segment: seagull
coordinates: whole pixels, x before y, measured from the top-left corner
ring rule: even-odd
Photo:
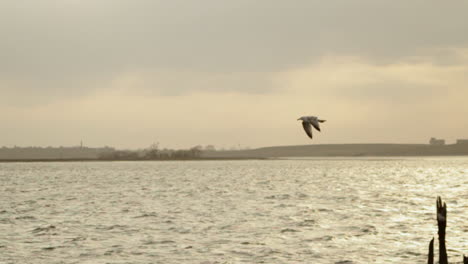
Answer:
[[[320,132],[321,131],[320,128],[319,123],[322,123],[326,121],[327,120],[322,120],[315,116],[303,116],[296,120],[302,120],[302,124],[305,131],[308,136],[312,139],[312,126],[317,130]]]

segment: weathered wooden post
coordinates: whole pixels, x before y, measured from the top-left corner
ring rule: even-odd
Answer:
[[[443,204],[440,196],[438,196],[436,201],[437,213],[438,230],[439,244],[439,264],[448,264],[448,260],[446,247],[445,240],[446,233],[447,215],[447,207],[445,201]],[[434,264],[434,238],[430,241],[429,247],[428,260],[428,264]],[[468,264],[468,257],[463,256],[463,263]]]
[[[437,206],[437,219],[438,225],[439,247],[439,263],[442,264],[448,264],[448,260],[445,241],[446,232],[447,214],[447,207],[445,201],[443,204],[440,196],[438,196],[436,204]]]
[[[428,263],[429,264],[434,264],[434,237],[430,242],[429,246]]]

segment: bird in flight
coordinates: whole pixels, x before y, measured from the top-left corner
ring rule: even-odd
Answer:
[[[322,120],[315,116],[303,116],[296,120],[302,120],[302,124],[304,129],[306,133],[311,139],[313,138],[312,133],[312,126],[317,130],[320,132],[320,127],[319,123],[322,123],[326,121],[327,120]]]

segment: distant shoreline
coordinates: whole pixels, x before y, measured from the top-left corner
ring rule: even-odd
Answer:
[[[328,144],[316,145],[312,144],[310,145],[280,146],[268,147],[246,150],[210,151],[200,151],[198,154],[190,156],[159,156],[155,158],[147,157],[133,157],[125,156],[117,157],[113,156],[103,157],[98,155],[100,154],[91,148],[89,152],[94,156],[87,156],[83,155],[76,157],[71,153],[62,158],[52,157],[41,157],[35,158],[36,155],[30,155],[24,158],[20,156],[11,156],[5,155],[0,158],[0,163],[25,162],[97,162],[110,161],[114,162],[119,161],[196,161],[219,160],[255,160],[276,159],[299,158],[335,158],[384,157],[431,157],[468,156],[468,144],[437,145],[419,144]]]
[[[169,161],[204,161],[227,160],[265,160],[269,158],[245,157],[237,157],[231,158],[227,157],[211,158],[202,158],[171,159],[78,159],[80,158],[74,159],[0,159],[0,163],[29,163],[36,162],[41,163],[50,162],[54,163],[63,162],[117,162],[140,161],[145,162],[158,161],[162,161],[160,162]]]
[[[211,158],[202,158],[180,159],[155,159],[151,160],[147,159],[76,159],[8,159],[1,159],[0,164],[3,163],[54,163],[93,162],[99,163],[102,162],[151,162],[190,161],[225,161],[260,160],[315,160],[326,159],[324,160],[333,159],[348,159],[371,158],[381,159],[400,158],[416,158],[439,157],[468,157],[468,155],[396,155],[398,156],[392,155],[387,156],[382,155],[378,156],[311,156],[279,157],[233,157]]]
[[[440,146],[424,144],[330,144],[316,145],[312,144],[310,145],[284,146],[267,147],[249,150],[223,151],[203,152],[201,157],[209,158],[222,157],[226,158],[247,157],[269,158],[292,157],[383,157],[436,156],[468,156],[468,144],[463,144],[441,145]]]

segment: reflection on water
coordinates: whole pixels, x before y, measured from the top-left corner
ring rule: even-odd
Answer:
[[[448,218],[447,243],[451,260],[460,262],[462,253],[468,253],[467,225],[468,198],[468,158],[356,159],[313,159],[254,161],[148,162],[14,163],[0,165],[0,263],[340,263],[425,263],[429,240],[437,233],[435,218],[435,197],[440,194],[448,204]]]

